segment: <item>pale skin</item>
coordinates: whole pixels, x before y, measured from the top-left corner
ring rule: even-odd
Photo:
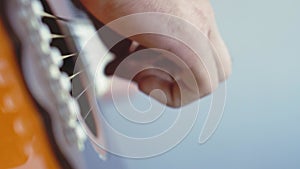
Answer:
[[[213,10],[210,4],[209,0],[81,0],[82,4],[98,19],[102,22],[106,24],[119,18],[125,16],[132,14],[148,12],[160,12],[176,16],[188,21],[200,30],[211,43],[216,54],[212,56],[211,51],[203,50],[201,54],[196,54],[192,52],[183,44],[173,39],[157,35],[142,35],[131,37],[130,39],[137,42],[147,48],[156,48],[168,51],[183,60],[189,67],[190,67],[197,84],[190,87],[185,76],[179,73],[171,76],[176,76],[176,82],[167,72],[172,72],[173,66],[169,67],[165,66],[166,72],[158,70],[146,70],[141,72],[133,79],[127,80],[133,80],[137,83],[140,90],[145,93],[150,95],[157,100],[172,107],[181,107],[201,98],[213,92],[222,81],[226,80],[231,73],[231,61],[229,53],[218,30],[215,20]],[[197,43],[197,39],[194,32],[188,30],[188,26],[182,25],[178,26],[176,23],[170,22],[162,18],[157,18],[158,25],[174,34],[183,34],[188,37],[190,42]],[[205,65],[209,68],[209,75],[204,66],[198,60],[206,56],[210,57]],[[167,101],[159,94],[151,93],[154,89],[158,89],[164,92]],[[127,70],[131,71],[133,67],[140,67],[145,64],[133,62]],[[118,27],[111,28],[122,35],[122,28]],[[144,25],[137,23],[133,23],[135,28],[140,28]],[[137,44],[134,42],[133,50]],[[149,63],[152,61],[149,58]],[[121,77],[122,75],[115,74]]]

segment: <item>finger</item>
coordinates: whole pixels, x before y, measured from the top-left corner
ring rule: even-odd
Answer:
[[[169,81],[164,78],[160,78],[160,77],[154,75],[146,76],[141,74],[142,78],[137,79],[138,86],[141,91],[148,95],[149,95],[158,101],[171,107],[180,107],[181,105],[181,97],[179,89],[177,85],[174,81]],[[157,92],[157,90],[161,91],[162,92]],[[147,74],[147,71],[143,72]]]
[[[183,45],[182,44],[180,50],[175,49],[175,53],[183,58],[182,67],[184,67],[183,71],[179,74],[180,80],[180,86],[189,86],[190,92],[187,92],[191,95],[189,100],[194,102],[195,98],[193,94],[198,94],[197,99],[201,98],[211,93],[218,87],[219,81],[218,70],[217,65],[214,58],[213,50],[208,40],[203,38],[200,41],[201,37],[199,36],[195,41],[196,47],[193,49],[198,50],[196,53]],[[182,93],[185,94],[185,92]]]

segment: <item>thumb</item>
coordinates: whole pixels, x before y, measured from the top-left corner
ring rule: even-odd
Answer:
[[[145,76],[137,80],[136,81],[140,90],[146,94],[152,97],[163,104],[165,104],[172,107],[180,107],[181,105],[180,91],[175,81],[169,81],[164,78],[161,78],[157,76],[151,75],[149,76]]]

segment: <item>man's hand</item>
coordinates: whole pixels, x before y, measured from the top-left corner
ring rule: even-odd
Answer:
[[[117,19],[132,14],[150,12],[160,12],[166,14],[175,16],[187,21],[186,23],[190,23],[200,31],[203,37],[190,29],[191,25],[177,22],[166,17],[159,17],[155,20],[155,24],[165,34],[166,32],[178,37],[183,36],[188,39],[190,44],[198,45],[197,49],[192,50],[189,46],[173,38],[160,35],[144,34],[129,37],[136,42],[147,48],[162,49],[149,53],[145,52],[141,52],[127,61],[123,59],[124,63],[108,65],[115,70],[115,75],[135,81],[138,85],[140,90],[150,95],[159,101],[173,107],[179,107],[185,105],[210,93],[217,88],[218,84],[226,79],[231,72],[231,62],[229,54],[225,45],[218,31],[215,21],[212,9],[208,0],[173,0],[169,1],[163,0],[81,0],[82,4],[98,19],[106,24]],[[153,24],[146,21],[146,23],[133,22],[131,26],[139,30],[145,28],[145,24]],[[122,27],[110,27],[115,31],[125,36]],[[137,47],[137,43],[133,44],[130,52],[139,51],[135,49],[144,49],[146,48]],[[179,58],[187,66],[183,66],[178,62],[169,57]],[[164,92],[165,97],[156,92],[150,93],[155,89],[159,89]],[[128,74],[138,73],[132,78]],[[204,36],[208,41],[200,41]],[[159,65],[159,69],[155,69],[155,65]],[[202,46],[210,46],[210,48],[206,48]]]

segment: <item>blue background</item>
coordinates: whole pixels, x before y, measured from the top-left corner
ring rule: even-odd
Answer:
[[[300,169],[300,163],[300,47],[300,1],[294,0],[277,1],[267,0],[259,0],[245,1],[231,0],[221,1],[213,0],[212,3],[220,30],[232,55],[233,63],[233,73],[227,83],[228,90],[225,113],[219,127],[211,139],[202,146],[197,143],[199,135],[207,109],[201,110],[197,123],[185,140],[169,152],[153,158],[145,159],[128,159],[110,155],[105,163],[99,159],[89,143],[85,151],[87,164],[89,169],[109,168],[148,169],[164,169],[168,168],[179,169]],[[122,122],[116,122],[126,132],[140,133],[132,127],[124,126]],[[109,103],[107,108],[113,122],[120,120],[113,112],[113,108],[109,108]],[[211,97],[207,97],[199,102],[206,108]],[[135,98],[135,104],[140,105],[142,99]],[[146,128],[151,133],[156,132],[156,129]],[[167,125],[170,118],[164,118]]]

